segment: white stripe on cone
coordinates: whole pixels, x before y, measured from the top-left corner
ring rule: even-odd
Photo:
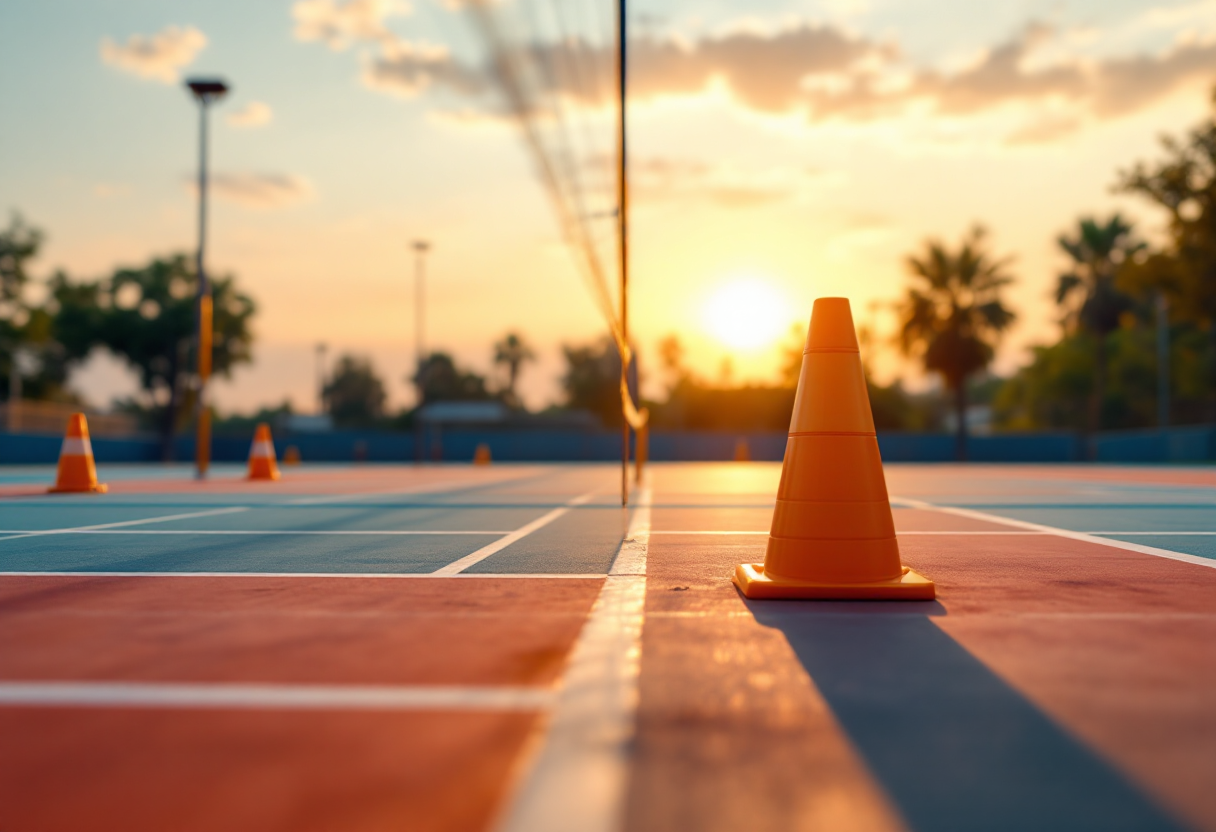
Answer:
[[[276,456],[272,441],[255,441],[252,445],[250,454],[250,458],[267,458],[272,459]]]
[[[61,456],[87,456],[91,457],[93,454],[90,439],[86,437],[65,437],[61,449]]]

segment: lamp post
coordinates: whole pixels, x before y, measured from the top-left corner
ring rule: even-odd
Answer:
[[[325,404],[325,358],[328,346],[325,342],[320,342],[316,344],[317,371],[317,406],[319,415],[324,415],[326,411]]]
[[[415,332],[415,364],[416,370],[415,379],[417,402],[418,407],[422,404],[423,394],[422,363],[424,359],[425,329],[425,257],[431,247],[431,242],[424,240],[414,240],[411,246],[415,254]]]
[[[196,259],[196,270],[198,283],[197,336],[196,464],[196,477],[202,479],[206,477],[210,461],[210,414],[206,398],[207,383],[211,373],[213,338],[211,288],[205,271],[205,250],[207,221],[208,149],[208,107],[224,96],[230,88],[223,80],[215,78],[189,78],[186,83],[200,108],[199,137],[198,193],[199,200],[198,221],[198,243]]]

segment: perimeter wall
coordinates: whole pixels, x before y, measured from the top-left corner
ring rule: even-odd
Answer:
[[[451,428],[418,437],[412,434],[369,431],[343,431],[275,436],[275,444],[280,458],[287,446],[296,446],[305,462],[405,462],[420,457],[428,461],[463,462],[471,460],[477,444],[488,443],[495,461],[612,461],[621,458],[619,432],[468,429]],[[970,437],[967,456],[973,462],[1020,462],[1057,463],[1082,461],[1147,463],[1216,461],[1216,424],[1156,430],[1105,432],[1085,441],[1076,434],[1043,432]],[[787,437],[776,433],[657,432],[651,436],[650,455],[654,461],[709,461],[734,459],[739,443],[745,443],[751,460],[780,461]],[[952,462],[955,458],[955,438],[949,434],[881,433],[878,440],[885,462]],[[0,464],[50,464],[56,461],[62,439],[60,435],[0,432]],[[155,438],[93,438],[92,443],[98,463],[151,462],[159,460],[159,447]],[[215,437],[212,458],[220,462],[244,461],[248,454],[251,437]],[[183,462],[193,458],[193,439],[183,436],[175,444],[175,458]]]

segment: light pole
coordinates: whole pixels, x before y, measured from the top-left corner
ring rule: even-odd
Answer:
[[[324,415],[326,411],[325,404],[325,357],[327,350],[327,344],[323,342],[316,343],[317,371],[317,403],[319,415]]]
[[[425,257],[431,248],[431,242],[424,240],[414,240],[411,247],[415,253],[415,362],[415,378],[417,405],[421,406],[423,398],[423,384],[422,371],[424,358],[425,330]]]
[[[224,96],[230,88],[223,80],[215,78],[189,78],[185,83],[199,104],[200,111],[199,134],[198,194],[199,200],[196,269],[198,284],[197,343],[196,460],[196,475],[200,480],[206,477],[210,461],[210,412],[207,406],[206,390],[211,371],[213,340],[212,309],[212,295],[205,269],[205,254],[207,207],[208,113],[209,106]]]

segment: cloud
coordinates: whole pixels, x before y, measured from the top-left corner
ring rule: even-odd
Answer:
[[[216,173],[210,179],[210,191],[217,197],[252,209],[276,209],[310,201],[315,198],[315,190],[308,180],[300,176],[287,174],[239,173]],[[187,181],[187,188],[193,192],[197,192],[197,183],[192,179]]]
[[[227,119],[228,124],[234,127],[243,128],[263,126],[271,122],[273,118],[273,113],[269,105],[258,101],[251,101],[243,107],[228,114]]]
[[[825,186],[830,178],[820,171],[808,168],[774,167],[762,169],[744,169],[728,164],[709,164],[704,162],[663,157],[649,157],[630,161],[631,187],[639,202],[679,201],[689,203],[710,203],[732,209],[755,208],[797,199],[812,188]],[[604,164],[604,159],[589,163],[589,167]]]
[[[302,41],[322,41],[333,50],[340,51],[359,41],[390,43],[395,39],[383,22],[390,16],[408,14],[411,7],[399,0],[299,0],[292,6],[292,14],[296,23],[295,36]]]
[[[453,60],[446,47],[396,40],[382,44],[381,55],[365,64],[362,81],[370,88],[405,97],[414,97],[434,83],[438,83],[452,90],[468,96],[477,96],[487,91],[488,85],[484,75]]]
[[[136,34],[130,36],[125,44],[118,44],[107,37],[101,40],[100,55],[103,62],[143,77],[169,84],[176,83],[179,78],[179,70],[193,62],[197,54],[207,45],[207,38],[200,30],[191,27],[168,26],[158,33],[148,36]]]

